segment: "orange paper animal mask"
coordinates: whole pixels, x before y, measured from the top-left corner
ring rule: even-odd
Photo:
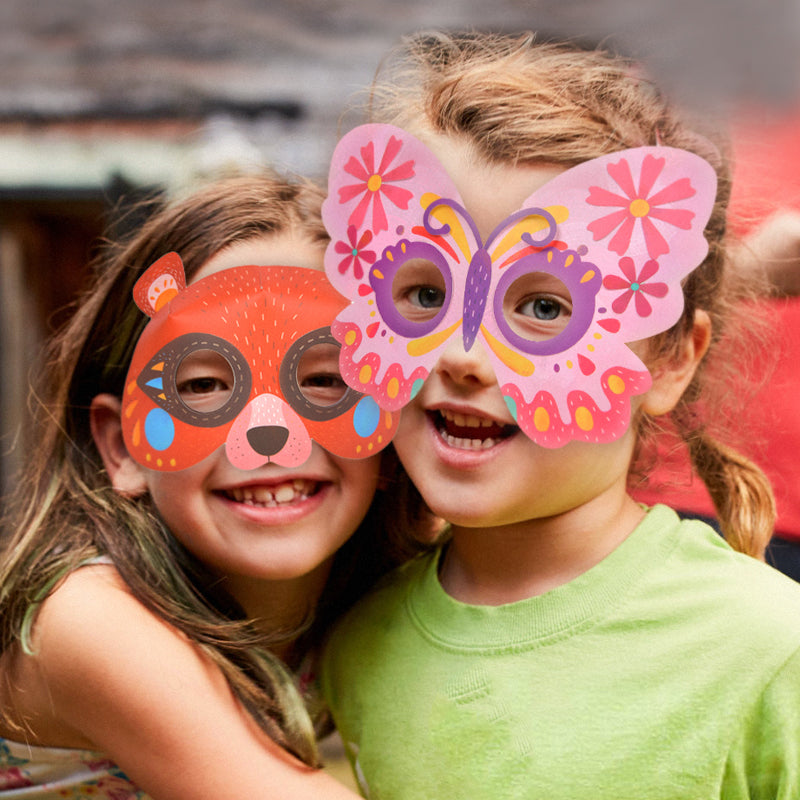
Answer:
[[[312,439],[336,456],[359,459],[377,453],[393,438],[399,415],[381,410],[373,400],[345,386],[338,373],[339,347],[330,332],[330,324],[346,304],[322,272],[304,268],[279,266],[242,266],[217,272],[186,287],[182,261],[172,252],[152,265],[134,286],[134,301],[151,319],[137,343],[126,381],[122,414],[124,442],[133,458],[145,467],[172,472],[192,466],[224,445],[231,464],[242,469],[253,469],[267,463],[297,467],[310,456]]]

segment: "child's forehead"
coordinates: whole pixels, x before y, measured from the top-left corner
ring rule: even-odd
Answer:
[[[466,208],[483,236],[487,237],[497,224],[521,207],[524,200],[564,171],[566,167],[548,162],[539,162],[534,164],[497,161],[491,162],[480,155],[472,143],[464,137],[426,131],[420,134],[420,138],[437,158],[455,185]]]
[[[235,242],[223,248],[208,259],[191,279],[190,283],[194,283],[215,273],[244,265],[273,266],[289,265],[317,270],[323,270],[324,243],[315,242],[303,231],[289,230],[265,234]]]
[[[254,314],[253,325],[263,314],[262,309],[268,309],[270,321],[294,319],[300,307],[314,308],[317,314],[331,316],[324,322],[330,322],[337,311],[345,305],[344,299],[331,285],[323,271],[294,265],[295,264],[238,264],[232,267],[219,269],[196,278],[171,303],[168,315],[174,324],[187,325],[187,320],[194,320],[197,311],[216,313],[218,309],[236,309],[235,313],[248,318]],[[234,327],[234,321],[223,318],[218,321],[224,327]]]

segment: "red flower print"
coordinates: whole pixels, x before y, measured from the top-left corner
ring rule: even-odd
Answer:
[[[118,789],[111,788],[107,790],[108,794],[109,800],[129,800],[131,796],[130,788],[125,788],[124,786]]]
[[[361,161],[352,155],[344,167],[344,171],[358,179],[358,183],[344,186],[339,189],[340,202],[345,203],[362,194],[364,195],[348,219],[348,224],[361,227],[370,204],[372,204],[372,229],[376,232],[388,229],[387,217],[383,206],[383,197],[399,208],[406,209],[412,196],[412,191],[390,184],[415,177],[414,163],[411,159],[389,170],[389,166],[402,149],[402,142],[392,135],[388,142],[379,165],[375,168],[374,144],[371,140],[360,149]]]
[[[32,786],[33,784],[27,775],[21,771],[19,767],[5,767],[0,770],[0,790],[9,790]]]
[[[613,231],[618,228],[608,244],[609,249],[623,256],[630,245],[633,232],[637,222],[641,225],[648,253],[651,258],[656,258],[669,252],[669,245],[654,221],[689,230],[695,213],[686,209],[666,208],[662,206],[690,198],[696,193],[688,177],[679,179],[651,195],[654,186],[665,165],[665,159],[648,154],[643,160],[638,189],[635,185],[630,165],[625,158],[614,164],[609,164],[608,173],[625,195],[618,194],[598,186],[590,187],[587,202],[592,205],[606,207],[620,207],[620,210],[599,218],[588,225],[596,241],[604,239]]]
[[[349,225],[347,229],[348,242],[340,240],[335,243],[334,248],[337,253],[345,255],[344,259],[339,262],[338,267],[340,273],[344,274],[352,263],[354,277],[359,280],[363,277],[362,260],[369,265],[376,261],[376,252],[362,249],[374,238],[371,230],[365,230],[357,241],[357,230],[355,225]]]
[[[635,308],[638,315],[642,317],[648,317],[652,311],[652,307],[645,295],[660,298],[666,296],[668,289],[667,284],[660,282],[645,282],[657,273],[659,266],[656,260],[651,259],[645,262],[637,277],[634,261],[629,257],[624,257],[618,262],[624,278],[617,275],[607,275],[603,280],[603,286],[613,291],[620,290],[624,292],[612,302],[612,310],[617,314],[621,314],[628,308],[631,298],[635,298]]]
[[[88,767],[92,772],[106,771],[114,767],[115,763],[109,759],[96,759],[89,758],[85,759],[82,759],[82,763]]]

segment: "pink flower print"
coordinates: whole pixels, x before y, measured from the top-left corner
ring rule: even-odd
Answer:
[[[652,307],[645,295],[660,298],[666,296],[668,289],[667,284],[660,282],[646,282],[656,274],[659,268],[658,262],[653,259],[646,261],[637,277],[634,261],[629,257],[624,257],[618,262],[624,278],[617,275],[607,275],[603,280],[603,286],[613,291],[622,290],[623,293],[612,302],[612,310],[617,314],[622,314],[627,308],[632,298],[635,298],[635,307],[637,314],[641,317],[648,317],[652,311]]]
[[[608,165],[608,173],[625,195],[618,194],[598,186],[590,187],[587,202],[592,205],[606,207],[621,206],[620,210],[599,218],[588,225],[596,241],[604,239],[613,231],[618,228],[608,244],[609,249],[623,256],[630,246],[633,232],[637,222],[641,225],[648,254],[652,258],[657,258],[669,252],[670,248],[655,221],[685,230],[689,230],[695,213],[687,209],[667,208],[662,206],[690,198],[696,193],[688,177],[678,179],[654,194],[650,194],[665,165],[665,160],[649,154],[643,159],[638,190],[635,186],[629,162],[623,158],[618,163]]]
[[[364,195],[348,219],[348,223],[360,228],[364,220],[368,209],[372,203],[372,229],[376,232],[388,229],[387,217],[383,206],[383,197],[399,208],[406,210],[413,193],[406,189],[391,185],[395,182],[409,179],[415,176],[413,160],[408,160],[390,170],[389,166],[399,153],[403,145],[400,140],[393,136],[389,140],[377,168],[375,167],[374,144],[372,140],[360,148],[361,161],[352,155],[344,167],[344,171],[358,179],[359,183],[344,186],[339,189],[340,202],[345,203],[360,195]]]
[[[348,242],[340,240],[335,243],[334,249],[338,253],[346,256],[338,265],[339,272],[344,274],[352,264],[354,277],[359,280],[363,277],[362,260],[369,265],[376,261],[376,251],[362,249],[374,238],[371,230],[365,230],[357,241],[357,230],[355,225],[349,225],[347,229]]]

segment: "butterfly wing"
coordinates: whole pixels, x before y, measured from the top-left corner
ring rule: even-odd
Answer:
[[[463,303],[463,279],[476,246],[476,231],[443,199],[461,205],[456,187],[440,163],[422,142],[394,125],[362,125],[344,136],[334,152],[329,177],[329,194],[321,213],[332,238],[325,257],[326,272],[332,284],[351,301],[331,328],[342,345],[341,368],[344,379],[355,389],[372,395],[382,407],[393,411],[405,405],[424,380],[436,359],[435,351],[459,327]],[[415,265],[424,263],[445,291],[440,311],[422,321],[398,314],[395,301]]]
[[[486,313],[483,330],[507,404],[524,431],[538,443],[555,448],[571,440],[608,441],[619,437],[629,425],[630,398],[647,390],[652,383],[646,367],[627,345],[666,330],[680,318],[683,308],[682,279],[703,261],[709,249],[703,233],[716,197],[716,176],[710,164],[690,152],[666,147],[644,147],[626,150],[586,162],[562,173],[528,198],[523,206],[558,208],[556,243],[541,253],[517,236],[505,249],[499,236],[489,247],[493,260],[491,313]],[[540,269],[563,280],[572,298],[572,315],[565,331],[545,342],[520,340],[510,325],[502,302],[517,279]]]

